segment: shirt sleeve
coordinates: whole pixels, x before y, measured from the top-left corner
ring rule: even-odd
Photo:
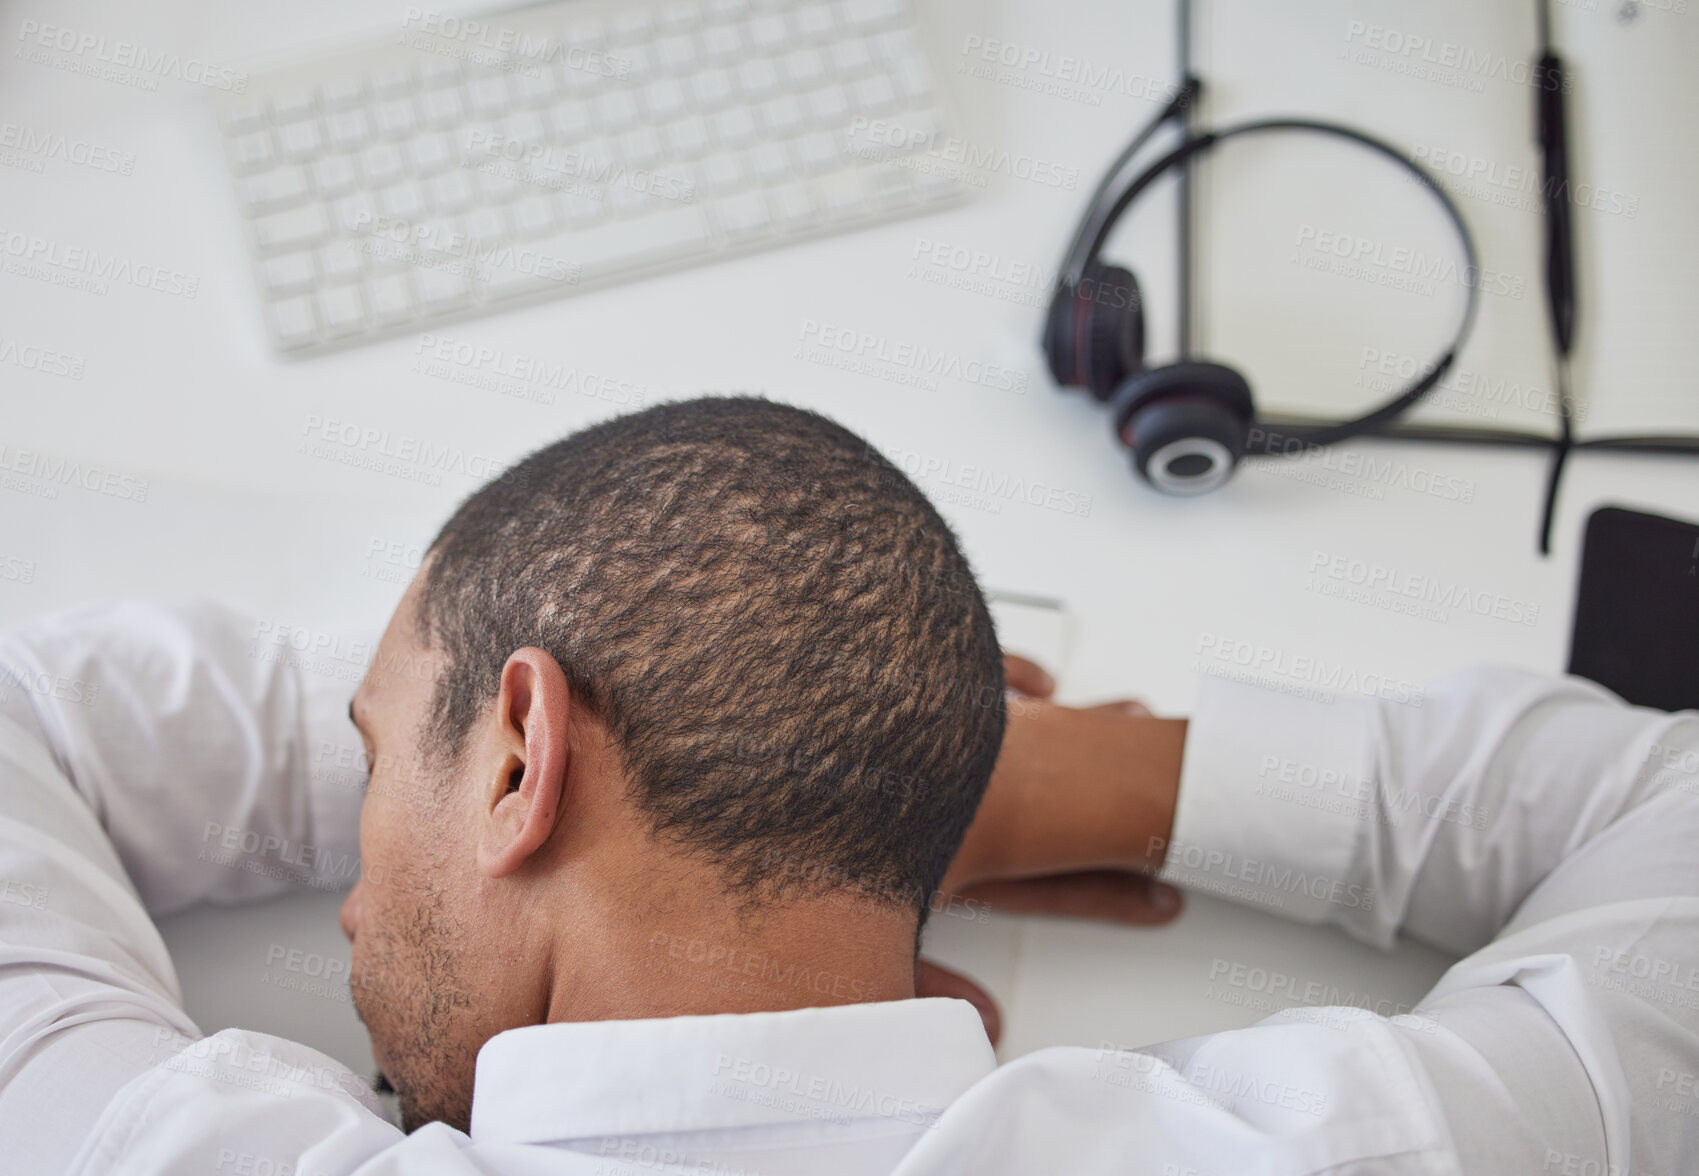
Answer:
[[[1353,1033],[1379,1038],[1395,1079],[1334,1081],[1333,1067],[1309,1068],[1295,1040],[1273,1055],[1256,1044],[1276,1024],[1288,1035],[1335,1014],[1301,1007],[1246,1031],[1181,1044],[1169,1059],[1182,1068],[1208,1058],[1270,1076],[1302,1069],[1335,1108],[1421,1103],[1440,1125],[1423,1146],[1461,1158],[1466,1171],[1662,1172],[1684,1171],[1699,1147],[1699,751],[1699,714],[1634,708],[1586,681],[1490,667],[1456,674],[1395,700],[1288,695],[1247,683],[1209,680],[1190,726],[1174,832],[1163,877],[1309,923],[1332,923],[1373,944],[1388,945],[1400,931],[1467,956],[1451,969],[1414,1015],[1378,1019],[1352,1009]],[[1335,1046],[1332,1033],[1310,1032],[1312,1058]]]
[[[39,617],[0,634],[0,712],[24,729],[76,788],[106,833],[150,914],[163,915],[201,901],[236,902],[265,897],[295,886],[342,891],[358,878],[358,820],[366,776],[360,740],[345,713],[373,644],[245,617],[214,603],[123,600],[91,604]]]
[[[128,600],[64,610],[0,633],[0,1172],[211,1170],[229,1140],[248,1140],[293,1170],[347,1171],[401,1137],[357,1075],[313,1049],[266,1035],[230,1029],[206,1039],[186,1015],[172,963],[150,915],[202,900],[238,901],[276,892],[292,884],[350,885],[359,869],[355,856],[362,774],[315,772],[315,761],[337,766],[351,735],[345,711],[354,684],[308,673],[264,639],[265,629],[213,605],[169,605]],[[302,1154],[314,1157],[317,1169],[293,1166]]]

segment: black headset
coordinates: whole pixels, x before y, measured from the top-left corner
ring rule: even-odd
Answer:
[[[1190,3],[1178,0],[1179,58],[1184,81],[1173,98],[1112,163],[1095,190],[1066,253],[1046,316],[1041,344],[1050,372],[1060,386],[1084,388],[1110,407],[1114,433],[1129,450],[1137,473],[1154,488],[1178,496],[1204,493],[1226,483],[1242,457],[1289,455],[1354,437],[1545,448],[1553,451],[1540,548],[1546,551],[1561,465],[1570,449],[1584,448],[1699,456],[1699,438],[1678,435],[1598,437],[1579,441],[1571,435],[1565,345],[1558,358],[1562,434],[1556,438],[1523,431],[1392,424],[1438,384],[1454,363],[1472,328],[1479,301],[1479,265],[1474,241],[1458,205],[1420,164],[1389,143],[1349,126],[1306,118],[1284,117],[1249,121],[1197,132],[1190,120],[1202,83],[1190,70]],[[1232,367],[1191,357],[1192,169],[1195,159],[1230,139],[1279,132],[1323,134],[1365,147],[1404,169],[1438,202],[1456,233],[1464,260],[1465,301],[1455,333],[1441,352],[1408,384],[1375,409],[1353,419],[1265,418],[1257,415],[1248,380]],[[1121,216],[1157,179],[1179,169],[1179,360],[1147,368],[1142,294],[1131,270],[1099,260],[1101,251]],[[1131,179],[1118,184],[1129,163],[1159,129],[1171,121],[1180,125],[1180,143]],[[1548,26],[1542,18],[1542,35],[1550,57]]]
[[[1050,371],[1060,385],[1086,388],[1100,401],[1109,403],[1115,433],[1132,452],[1136,471],[1157,490],[1180,495],[1204,493],[1226,482],[1242,455],[1290,452],[1371,432],[1403,413],[1444,378],[1469,333],[1479,300],[1475,246],[1458,207],[1421,166],[1388,144],[1347,126],[1307,119],[1283,118],[1245,122],[1189,136],[1125,185],[1105,208],[1104,198],[1127,159],[1165,122],[1180,117],[1198,92],[1193,79],[1142,133],[1100,185],[1066,257],[1047,316],[1043,344]],[[1127,208],[1158,179],[1229,139],[1279,131],[1321,133],[1357,143],[1387,157],[1411,173],[1441,205],[1459,237],[1465,261],[1466,299],[1456,331],[1442,352],[1414,380],[1379,407],[1355,419],[1330,424],[1258,422],[1248,380],[1231,366],[1191,358],[1183,327],[1180,360],[1164,366],[1146,366],[1142,294],[1131,270],[1098,261],[1103,245]]]

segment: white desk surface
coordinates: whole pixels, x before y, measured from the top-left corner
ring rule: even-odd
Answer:
[[[554,362],[661,397],[717,390],[753,390],[829,412],[891,451],[941,503],[988,585],[1066,599],[1077,633],[1061,675],[1067,699],[1134,694],[1173,714],[1192,704],[1203,650],[1227,640],[1368,675],[1415,681],[1479,658],[1556,670],[1564,665],[1581,525],[1603,501],[1691,515],[1699,501],[1699,463],[1587,456],[1571,462],[1549,561],[1532,546],[1545,465],[1542,455],[1380,445],[1349,451],[1391,463],[1386,482],[1305,462],[1247,471],[1205,500],[1163,499],[1134,482],[1097,405],[1051,389],[1035,347],[1045,290],[1006,279],[1012,266],[1050,267],[1098,170],[1154,107],[1148,91],[1172,78],[1168,0],[939,1],[941,70],[962,102],[974,142],[1080,169],[1071,191],[998,170],[966,208],[453,325],[439,334]],[[31,19],[187,56],[231,60],[400,28],[407,6],[388,0],[4,3],[0,120],[133,154],[128,175],[56,160],[0,166],[0,228],[196,275],[193,300],[118,282],[101,294],[0,271],[0,339],[76,357],[80,379],[2,363],[0,442],[149,481],[145,503],[28,476],[4,481],[0,525],[0,575],[0,620],[89,597],[142,592],[208,594],[286,622],[354,634],[383,624],[407,570],[367,554],[390,543],[422,545],[476,479],[449,472],[435,486],[317,459],[299,450],[309,418],[337,418],[502,462],[619,409],[610,400],[564,392],[550,405],[479,390],[416,370],[417,335],[288,363],[267,353],[204,90],[167,78],[151,91],[40,63],[17,51]],[[931,951],[983,979],[1006,1007],[1005,1058],[1053,1042],[1134,1044],[1247,1024],[1290,999],[1216,981],[1225,967],[1265,968],[1388,1012],[1414,1005],[1449,961],[1415,944],[1389,953],[1197,896],[1175,926],[1139,931],[1057,920],[935,918]],[[1240,185],[1226,169],[1206,181],[1213,208],[1233,208],[1235,196],[1315,202],[1255,222],[1225,217],[1204,249],[1205,332],[1291,407],[1359,404],[1362,348],[1420,354],[1451,322],[1446,290],[1403,303],[1372,284],[1288,264],[1292,225],[1350,226],[1399,200],[1360,198],[1375,182],[1366,163],[1337,183],[1286,174]],[[1478,44],[1498,36],[1514,62],[1533,40],[1528,14],[1485,15],[1469,0],[1419,6],[1308,0],[1275,6],[1223,0],[1204,26],[1217,113],[1285,107],[1360,121],[1408,145],[1469,141],[1488,111],[1530,109],[1532,90],[1490,75],[1476,91],[1365,58],[1357,20]],[[247,909],[198,909],[167,921],[190,1010],[208,1032],[232,1023],[299,1037],[369,1073],[370,1053],[345,994],[291,990],[273,947],[346,956],[332,897],[314,894]],[[797,346],[809,320],[1015,366],[1025,390],[995,391],[945,377],[928,390],[813,363]],[[1311,569],[1331,556],[1376,563],[1539,608],[1531,625],[1460,611],[1423,618],[1335,598]],[[1538,280],[1521,300],[1489,297],[1466,362],[1546,388]],[[1113,64],[1117,81],[1065,96],[1045,92],[1044,66],[983,79],[966,47],[994,41]],[[1697,259],[1639,244],[1663,314],[1642,324],[1646,345],[1691,346]],[[1489,268],[1538,275],[1536,214],[1483,198],[1467,204]],[[1173,315],[1165,216],[1148,212],[1129,235],[1160,339]],[[1091,510],[1071,513],[950,488],[967,466],[1044,483]],[[919,257],[928,241],[994,254],[1001,279],[965,289]],[[1696,74],[1656,74],[1664,116],[1687,129],[1689,157]],[[1688,383],[1640,403],[1671,427],[1699,428]],[[1557,5],[1563,32],[1579,37],[1609,27],[1611,5]],[[1589,211],[1578,226],[1584,245],[1658,227]],[[1648,8],[1642,19],[1691,43],[1698,18]],[[1581,382],[1601,420],[1621,389]],[[1494,403],[1501,424],[1551,420]],[[1434,481],[1467,490],[1467,502],[1420,492]]]

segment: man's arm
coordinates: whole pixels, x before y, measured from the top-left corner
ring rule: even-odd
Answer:
[[[1450,675],[1396,702],[1352,696],[1302,697],[1241,683],[1206,678],[1187,741],[1172,837],[1151,842],[1165,854],[1161,877],[1303,921],[1332,923],[1379,946],[1389,946],[1399,931],[1461,955],[1496,937],[1537,885],[1611,826],[1678,783],[1661,762],[1699,747],[1699,718],[1628,707],[1593,683],[1504,668],[1484,668]],[[1614,880],[1600,876],[1601,892],[1588,903],[1603,901]]]
[[[189,606],[121,599],[54,612],[0,633],[0,710],[49,754],[100,822],[150,913],[160,916],[200,901],[240,902],[279,893],[291,886],[344,890],[358,878],[358,817],[366,775],[359,740],[345,712],[363,668],[356,645],[341,644],[335,657],[312,645],[305,653],[272,638],[288,633],[206,601]]]
[[[345,1170],[399,1137],[359,1078],[319,1052],[271,1037],[231,1029],[206,1040],[182,1010],[177,978],[150,915],[205,899],[232,901],[275,892],[295,881],[340,887],[352,881],[360,780],[313,772],[313,750],[347,740],[347,684],[314,680],[248,642],[254,627],[222,610],[115,601],[56,613],[0,634],[0,1140],[0,1172],[59,1172],[80,1149],[92,1168],[123,1160],[146,1168],[150,1158],[125,1142],[137,1124],[182,1120],[182,1130],[153,1131],[148,1138],[182,1150],[151,1165],[162,1172],[211,1159],[209,1112],[275,1157],[313,1152],[326,1172]]]
[[[1453,968],[1413,1015],[1383,1018],[1358,1008],[1297,1008],[1244,1030],[1101,1056],[1093,1068],[1053,1059],[1077,1112],[1107,1132],[1096,1144],[1202,1171],[1224,1171],[1222,1156],[1257,1155],[1289,1172],[1345,1171],[1353,1162],[1389,1172],[1668,1173],[1690,1169],[1699,1131],[1699,716],[1630,708],[1596,685],[1507,669],[1455,674],[1400,702],[1292,696],[1245,684],[1209,680],[1187,731],[1180,770],[1156,779],[1141,760],[1101,759],[1086,791],[1178,788],[1171,837],[1153,823],[1135,831],[1165,857],[1162,876],[1302,921],[1331,922],[1382,945],[1401,929],[1455,951],[1481,948]],[[1065,825],[1074,819],[1070,789],[1049,789],[1045,821]],[[1105,834],[1086,823],[1106,802],[1093,796],[1077,826],[1080,842],[1100,854]],[[1011,719],[1011,739],[1038,739],[1046,713]],[[1009,1146],[987,1104],[986,1149]],[[1007,776],[995,785],[1019,793],[1026,782]],[[1161,810],[1130,797],[1122,811]],[[992,860],[993,868],[1021,874],[1021,863]],[[1021,807],[1004,796],[988,815]],[[1129,848],[1123,867],[1142,865]]]

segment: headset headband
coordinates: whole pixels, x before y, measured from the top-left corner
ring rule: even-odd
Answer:
[[[1361,416],[1336,423],[1281,423],[1281,433],[1252,429],[1252,439],[1247,441],[1247,454],[1286,452],[1285,445],[1296,440],[1304,445],[1325,445],[1373,431],[1402,414],[1433,388],[1452,366],[1472,327],[1479,301],[1477,256],[1473,240],[1458,206],[1423,167],[1390,144],[1347,126],[1316,120],[1289,118],[1249,121],[1190,136],[1127,183],[1103,212],[1098,213],[1114,179],[1137,148],[1160,126],[1178,113],[1197,91],[1190,82],[1142,133],[1109,171],[1094,196],[1063,267],[1064,283],[1075,286],[1102,249],[1121,215],[1150,185],[1173,168],[1232,138],[1261,132],[1294,131],[1326,134],[1361,145],[1399,164],[1438,200],[1459,237],[1464,255],[1466,299],[1458,327],[1448,345],[1422,375],[1378,407]]]

